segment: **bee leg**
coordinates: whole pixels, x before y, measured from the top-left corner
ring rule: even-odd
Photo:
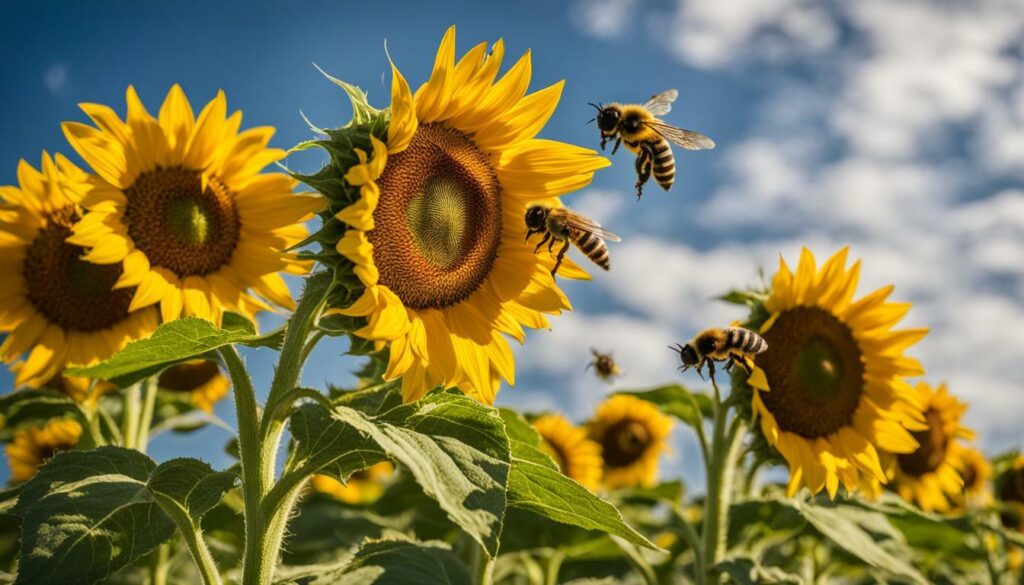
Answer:
[[[730,356],[728,361],[724,367],[725,371],[731,373],[731,371],[736,362],[735,363],[735,358],[734,356]]]
[[[556,274],[570,245],[570,241],[566,239],[564,244],[558,253],[556,258],[556,262],[551,272],[553,278]]]
[[[622,137],[618,137],[615,143],[611,152],[613,156],[617,151],[620,146],[622,141]]]
[[[604,151],[606,148],[607,143],[610,139],[610,137],[608,136],[602,135],[602,139],[600,145],[601,150]]]
[[[652,162],[651,155],[647,148],[643,147],[636,161],[636,170],[638,178],[636,183],[637,195],[638,200],[641,198],[643,185],[649,180],[652,170]]]
[[[709,373],[709,377],[712,382],[712,384],[716,384],[715,377],[715,373],[716,369],[714,363],[714,361],[709,359],[707,362]]]
[[[545,234],[541,241],[535,246],[534,253],[536,254],[541,247],[550,239],[550,233],[545,233]]]

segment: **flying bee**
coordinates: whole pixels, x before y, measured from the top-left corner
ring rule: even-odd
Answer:
[[[636,185],[638,200],[642,195],[642,189],[653,173],[655,179],[661,187],[667,191],[672,187],[675,176],[675,162],[670,143],[689,150],[701,150],[715,148],[714,140],[700,133],[671,126],[656,118],[670,112],[672,104],[678,96],[678,90],[670,89],[653,96],[644,104],[589,104],[597,109],[596,121],[601,133],[601,147],[603,151],[609,141],[615,140],[612,153],[616,153],[621,143],[637,155],[636,168],[638,179]]]
[[[622,372],[610,354],[599,353],[597,349],[593,348],[591,350],[594,359],[586,366],[585,371],[593,367],[597,375],[602,381],[609,382],[616,377]]]
[[[747,329],[736,326],[725,328],[706,328],[684,346],[678,345],[669,348],[679,353],[682,364],[680,368],[681,372],[694,367],[703,378],[702,367],[707,364],[710,377],[714,381],[715,361],[728,361],[725,368],[728,372],[736,363],[749,375],[753,369],[753,357],[767,350],[768,344],[761,336]]]
[[[535,246],[534,254],[547,242],[549,253],[553,253],[553,247],[556,241],[563,243],[557,254],[556,263],[550,272],[555,275],[571,242],[575,244],[590,260],[605,270],[610,269],[609,253],[605,240],[616,242],[622,241],[617,235],[605,229],[595,222],[566,208],[547,207],[540,205],[534,205],[529,208],[524,216],[527,229],[526,242],[535,233],[544,233],[543,239]]]

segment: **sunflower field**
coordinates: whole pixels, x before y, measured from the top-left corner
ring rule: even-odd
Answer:
[[[612,161],[593,148],[538,137],[559,104],[564,84],[532,87],[532,54],[508,55],[502,40],[457,52],[454,26],[443,35],[431,71],[400,71],[401,54],[389,54],[388,99],[372,105],[361,88],[324,73],[353,112],[288,150],[270,146],[274,128],[245,123],[222,91],[205,105],[172,84],[162,104],[145,104],[129,85],[125,104],[80,103],[83,118],[60,125],[69,155],[45,153],[17,164],[17,184],[0,187],[0,352],[17,386],[0,396],[0,429],[11,480],[0,496],[0,582],[82,584],[471,584],[968,583],[1010,585],[1024,580],[1024,454],[983,455],[963,419],[969,406],[912,355],[929,330],[904,324],[912,304],[900,300],[898,284],[862,291],[856,249],[804,249],[711,302],[731,304],[742,318],[689,333],[674,349],[651,347],[682,372],[657,387],[613,388],[585,421],[551,408],[494,407],[498,391],[515,392],[516,360],[512,348],[553,327],[572,306],[562,284],[588,276],[613,235],[564,206]],[[319,341],[344,337],[348,354],[362,358],[355,386],[303,387],[300,376]],[[192,456],[153,460],[150,445],[211,425],[225,428],[232,465],[220,469]],[[697,444],[701,481],[684,481],[661,468],[681,434]],[[639,156],[636,170],[672,184],[672,158],[627,136],[623,146]],[[592,362],[578,367],[598,388],[621,375],[613,355],[594,348]],[[243,354],[254,347],[274,354],[271,384],[260,389]],[[299,152],[323,159],[315,173],[292,172],[286,162]],[[256,317],[272,310],[286,315],[283,327],[259,331]],[[221,400],[233,403],[237,425],[213,414]],[[536,229],[523,219],[542,211],[546,219]],[[287,282],[299,279],[302,293],[294,298]],[[651,101],[664,111],[675,97]]]

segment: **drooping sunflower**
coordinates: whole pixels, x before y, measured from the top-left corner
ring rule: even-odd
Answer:
[[[964,447],[960,441],[973,439],[974,433],[962,424],[960,420],[968,407],[949,393],[945,385],[934,388],[921,381],[915,388],[924,407],[926,429],[912,432],[919,445],[913,452],[891,456],[891,486],[904,500],[916,503],[923,511],[948,511],[963,494],[964,481],[961,475],[964,466],[963,455]]]
[[[601,445],[588,438],[586,430],[574,425],[563,416],[556,414],[546,414],[533,421],[533,425],[543,439],[542,448],[555,460],[563,474],[579,483],[594,492],[600,487],[602,475]]]
[[[69,364],[86,365],[105,359],[132,340],[147,336],[158,325],[158,314],[152,309],[134,309],[129,305],[135,289],[111,289],[122,276],[121,266],[96,266],[82,259],[82,249],[66,242],[82,213],[80,202],[89,185],[89,176],[59,154],[54,158],[43,152],[40,172],[23,160],[17,168],[19,186],[0,187],[0,293],[0,331],[8,334],[0,348],[0,354],[5,362],[11,363],[27,352],[24,363],[17,367],[14,385],[37,387],[54,378]]]
[[[759,330],[769,349],[756,358],[756,367],[747,382],[753,389],[753,410],[760,418],[762,432],[768,441],[787,461],[790,472],[788,491],[791,496],[803,485],[815,494],[825,488],[834,497],[840,482],[851,492],[863,483],[862,473],[883,483],[887,482],[878,451],[900,454],[912,452],[919,446],[910,431],[926,429],[919,394],[903,378],[924,374],[919,362],[903,352],[927,334],[927,328],[893,330],[912,305],[885,301],[894,288],[890,285],[854,301],[861,263],[846,268],[848,249],[838,251],[818,271],[813,253],[804,248],[795,275],[782,258],[772,281],[770,296],[764,306],[770,316]]]
[[[158,378],[158,387],[169,392],[185,393],[196,407],[208,413],[213,411],[213,406],[227,394],[230,388],[230,381],[221,371],[217,363],[210,360],[199,359],[185,362],[175,365],[163,371]]]
[[[394,474],[394,465],[389,462],[380,462],[366,469],[353,473],[345,483],[325,475],[313,475],[312,486],[315,491],[329,495],[345,503],[353,505],[362,505],[369,504],[377,500],[383,493],[386,481]]]
[[[667,449],[667,441],[673,425],[672,419],[662,413],[651,403],[626,395],[614,395],[599,406],[588,426],[590,438],[600,445],[604,466],[603,485],[608,488],[613,488],[651,485],[656,481],[660,454]]]
[[[525,328],[547,328],[546,315],[570,309],[570,304],[550,273],[555,260],[526,243],[525,211],[531,203],[560,207],[557,197],[588,185],[594,172],[610,163],[591,150],[535,137],[556,109],[563,83],[526,95],[532,65],[528,52],[501,79],[494,83],[505,51],[501,40],[487,53],[487,43],[478,44],[455,63],[455,32],[452,26],[442,40],[429,81],[413,93],[402,74],[392,65],[390,120],[383,140],[371,135],[372,152],[357,151],[360,163],[349,169],[344,179],[361,193],[358,200],[335,214],[348,227],[335,249],[351,262],[366,290],[359,299],[340,313],[369,320],[355,334],[391,351],[385,379],[403,378],[403,399],[413,401],[435,385],[456,386],[483,402],[492,404],[501,378],[514,384],[514,360],[504,334],[522,342]],[[567,260],[558,275],[586,279],[586,273]]]
[[[82,430],[80,424],[74,420],[53,420],[42,426],[30,428],[16,433],[12,441],[6,445],[6,452],[12,480],[16,482],[23,482],[32,478],[41,466],[51,459],[56,453],[71,449],[78,443]]]
[[[960,451],[962,466],[961,473],[964,496],[968,502],[976,501],[982,504],[987,504],[991,497],[990,481],[992,476],[992,465],[982,452],[978,449],[973,447],[963,447]]]
[[[303,222],[323,203],[319,197],[292,194],[296,181],[281,173],[261,174],[261,169],[285,156],[284,151],[267,147],[275,129],[262,126],[239,132],[241,111],[228,115],[225,94],[220,91],[196,118],[182,89],[174,84],[155,119],[147,111],[132,86],[127,89],[127,119],[123,122],[111,108],[97,104],[80,104],[97,127],[73,122],[62,124],[66,138],[99,176],[81,202],[88,210],[67,241],[87,248],[86,261],[119,269],[115,290],[131,289],[130,310],[158,304],[164,322],[184,316],[197,316],[219,323],[225,309],[252,317],[255,311],[272,308],[263,300],[290,309],[294,304],[281,272],[303,274],[311,265],[284,251],[307,236]]]

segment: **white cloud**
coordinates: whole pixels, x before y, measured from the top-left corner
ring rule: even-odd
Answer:
[[[727,69],[772,78],[746,137],[720,147],[724,163],[721,183],[695,217],[715,238],[702,239],[704,250],[648,238],[633,238],[615,250],[617,277],[598,282],[626,307],[652,321],[691,329],[697,321],[722,321],[727,310],[705,300],[712,293],[749,281],[755,261],[772,268],[778,251],[794,263],[801,243],[824,255],[845,244],[853,244],[853,255],[864,259],[861,293],[895,282],[895,298],[916,303],[905,323],[932,327],[932,334],[914,349],[935,381],[948,380],[952,390],[972,403],[968,421],[981,428],[982,443],[991,450],[1021,445],[1024,435],[1016,418],[1024,408],[1024,373],[1019,364],[1024,333],[1024,190],[1004,188],[1024,176],[1024,15],[1018,0],[992,0],[958,3],[865,1],[846,3],[813,3],[800,0],[712,2],[677,0],[668,14],[647,24],[666,42],[666,49],[690,66]],[[659,10],[652,1],[636,10]]]
[[[46,70],[43,76],[43,83],[45,87],[50,93],[55,95],[60,93],[66,86],[69,78],[69,69],[67,64],[61,63],[55,63]]]
[[[579,26],[583,28],[590,34],[599,38],[607,39],[622,36],[631,24],[631,14],[638,4],[638,0],[588,0],[579,3],[573,10],[572,15]]]

